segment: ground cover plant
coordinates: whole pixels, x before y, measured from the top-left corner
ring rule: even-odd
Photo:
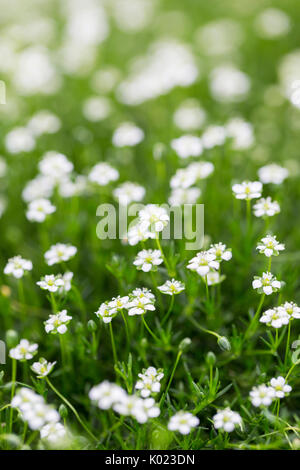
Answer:
[[[300,393],[300,296],[299,292],[300,126],[300,8],[297,1],[226,0],[211,2],[191,0],[49,0],[1,0],[0,73],[0,179],[1,248],[0,325],[0,449],[114,449],[133,450],[164,449],[197,450],[244,449],[256,450],[295,449],[300,447],[299,397]],[[205,231],[201,246],[187,247],[188,236],[163,238],[164,231],[175,224],[168,207],[183,209],[187,204],[204,208],[204,224],[196,225],[197,236]],[[126,211],[140,203],[134,223],[119,237],[119,222],[112,226],[109,238],[102,235],[108,228],[105,210]],[[190,230],[196,230],[190,219],[183,217]]]

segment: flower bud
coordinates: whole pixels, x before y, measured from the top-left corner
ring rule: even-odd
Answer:
[[[93,321],[95,320],[89,320],[87,324],[88,331],[91,332],[91,333],[96,331],[97,330],[97,326],[95,322]]]
[[[7,330],[6,335],[6,344],[9,349],[13,348],[14,347],[18,344],[18,335],[17,331],[10,329],[11,330]]]
[[[206,356],[205,360],[206,360],[207,365],[212,366],[216,363],[216,357],[214,353],[210,351],[209,351]]]
[[[184,338],[179,345],[179,350],[182,351],[183,351],[190,346],[191,342],[192,342],[190,338],[186,337],[188,338]]]
[[[231,349],[231,345],[228,339],[224,336],[220,336],[217,342],[219,346],[222,351],[230,351]]]
[[[61,404],[59,408],[59,413],[62,419],[66,419],[68,416],[68,410],[66,406],[67,405]]]

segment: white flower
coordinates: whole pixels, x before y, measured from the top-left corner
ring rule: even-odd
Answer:
[[[244,100],[250,89],[251,85],[250,79],[247,75],[230,64],[225,64],[217,67],[211,72],[210,79],[210,89],[213,96],[217,101],[224,102],[238,102]]]
[[[42,110],[34,114],[27,124],[27,128],[31,130],[31,131],[35,136],[39,136],[43,134],[53,134],[57,132],[61,127],[61,122],[59,118],[54,114],[47,110]]]
[[[107,118],[111,112],[111,102],[105,97],[101,97],[95,96],[91,97],[84,101],[82,110],[84,117],[88,120],[92,122],[96,122],[101,121]]]
[[[192,188],[176,188],[172,189],[172,191],[168,201],[170,205],[175,206],[187,204],[195,204],[199,198],[201,194],[201,190],[199,188],[195,187],[190,187]]]
[[[117,312],[117,308],[115,307],[110,307],[108,302],[105,302],[101,304],[99,308],[95,313],[98,318],[102,318],[103,322],[106,323],[110,323]]]
[[[219,275],[221,274],[217,271],[211,271],[207,274],[206,279],[207,277],[207,282],[208,286],[215,285],[221,283],[225,278],[225,276]]]
[[[9,356],[13,359],[24,361],[24,360],[28,360],[32,359],[35,354],[37,353],[38,346],[39,345],[35,343],[31,343],[26,339],[22,339],[18,345],[14,348],[12,348],[9,352]]]
[[[268,386],[264,384],[257,386],[255,386],[250,392],[250,398],[252,405],[256,407],[263,406],[269,406],[272,402],[275,396],[275,394],[273,388]]]
[[[242,423],[242,419],[239,413],[233,411],[229,408],[227,408],[223,410],[218,410],[217,415],[216,413],[213,417],[213,421],[215,429],[222,429],[227,432],[232,432],[238,424],[241,428]]]
[[[35,147],[36,143],[31,131],[24,127],[18,127],[13,129],[6,135],[5,140],[5,146],[7,151],[12,154],[16,154],[22,152],[28,152],[32,151]]]
[[[281,166],[274,163],[264,166],[259,169],[258,174],[260,181],[264,184],[272,183],[278,185],[280,185],[289,175],[289,171],[285,168],[281,167]]]
[[[285,302],[284,304],[278,307],[279,311],[281,311],[287,314],[292,318],[300,319],[300,309],[296,303],[292,302]]]
[[[271,197],[266,197],[268,198],[263,198],[258,200],[254,205],[253,207],[254,215],[257,217],[267,217],[273,216],[279,213],[280,211],[280,207],[277,201],[272,201]]]
[[[44,198],[46,199],[52,196],[55,183],[49,176],[39,175],[32,180],[28,181],[22,193],[22,197],[25,202],[29,202],[38,199]]]
[[[139,217],[142,223],[148,224],[149,230],[153,232],[161,232],[168,223],[169,221],[169,216],[166,209],[155,204],[147,204],[145,208],[139,211]]]
[[[236,198],[239,199],[251,200],[252,199],[261,197],[262,187],[262,183],[258,181],[253,182],[249,182],[245,181],[240,184],[234,184],[232,187],[233,192]]]
[[[242,150],[250,148],[253,145],[254,141],[253,128],[251,124],[247,122],[240,118],[233,118],[226,124],[226,128],[228,137],[232,138],[232,148],[235,150]]]
[[[213,163],[206,161],[198,161],[190,164],[186,169],[190,173],[195,175],[196,180],[200,180],[205,179],[212,174],[214,170],[214,166]]]
[[[202,141],[204,148],[209,149],[211,149],[217,146],[220,146],[224,144],[226,140],[227,135],[226,130],[223,126],[213,125],[211,125],[206,129],[202,135]]]
[[[64,426],[60,423],[56,422],[52,422],[50,423],[45,425],[40,429],[40,433],[41,439],[45,439],[49,442],[55,442],[53,443],[60,441],[66,436],[66,430]]]
[[[287,314],[285,310],[278,308],[280,307],[274,307],[276,308],[266,310],[262,315],[260,319],[261,324],[262,323],[266,323],[266,324],[275,328],[280,328],[284,325],[288,325],[290,318],[288,314]]]
[[[177,127],[184,131],[194,131],[201,128],[206,118],[206,114],[204,110],[198,105],[197,100],[192,99],[188,99],[182,103],[180,107],[174,112],[173,120]]]
[[[197,254],[197,255],[189,261],[187,268],[198,273],[201,276],[206,276],[212,268],[214,271],[214,269],[218,270],[219,268],[219,263],[216,259],[216,255],[212,253],[209,251],[203,251],[198,253]]]
[[[271,379],[270,384],[274,392],[276,398],[284,398],[286,394],[290,393],[292,389],[292,387],[286,383],[285,379],[281,376],[279,376],[279,377]]]
[[[217,261],[220,262],[223,260],[228,261],[232,258],[232,251],[226,247],[226,245],[220,242],[220,243],[210,245],[209,252],[215,255]]]
[[[50,374],[54,367],[56,363],[56,361],[52,363],[43,358],[40,358],[38,362],[34,362],[31,367],[31,368],[38,378],[42,378],[45,377]]]
[[[132,416],[137,414],[138,412],[137,408],[142,406],[141,405],[143,400],[139,397],[135,395],[131,395],[123,394],[118,401],[113,404],[113,408],[114,410],[115,411],[121,415],[128,416]]]
[[[161,385],[160,382],[164,376],[164,375],[161,369],[157,370],[157,369],[153,367],[149,367],[143,370],[143,373],[139,373],[138,375],[140,379],[136,382],[135,388],[140,391],[141,397],[145,398],[149,397],[152,393],[156,393],[160,392]]]
[[[146,272],[157,269],[157,266],[164,262],[160,251],[161,250],[153,250],[149,249],[149,250],[144,249],[138,253],[136,258],[133,263],[137,268],[139,270]]]
[[[36,222],[43,222],[46,218],[47,215],[51,214],[56,211],[56,207],[53,205],[51,203],[48,199],[37,199],[29,203],[28,209],[26,213],[26,216],[28,220]]]
[[[170,183],[171,188],[181,188],[185,189],[190,187],[191,186],[195,183],[197,179],[195,174],[194,174],[187,168],[183,169],[178,169],[173,177],[171,178]]]
[[[192,428],[196,427],[198,426],[200,422],[198,418],[192,414],[188,412],[182,411],[180,411],[170,418],[168,425],[168,429],[172,431],[179,431],[181,434],[186,435],[190,433]]]
[[[281,287],[281,282],[277,280],[275,276],[274,276],[269,272],[264,272],[261,277],[255,276],[253,281],[252,284],[253,289],[257,289],[259,293],[263,293],[267,295],[271,295],[273,292],[277,292]]]
[[[203,150],[203,146],[200,138],[192,135],[185,135],[171,141],[171,145],[172,149],[176,152],[179,157],[184,159],[190,157],[196,157],[202,154]]]
[[[136,400],[133,408],[131,412],[132,416],[140,423],[142,424],[148,421],[149,418],[155,418],[159,416],[160,414],[160,410],[159,406],[156,405],[155,400],[151,397],[152,398],[140,399]]]
[[[32,390],[28,388],[23,387],[18,390],[16,394],[13,398],[11,402],[11,406],[14,408],[18,408],[22,412],[28,408],[30,408],[33,402],[38,403],[43,403],[44,401],[43,397],[39,395],[38,395]]]
[[[59,422],[60,416],[58,412],[50,406],[45,403],[37,403],[33,401],[30,407],[26,408],[22,413],[22,419],[28,422],[29,427],[33,430],[40,430],[45,424]]]
[[[9,259],[4,269],[4,274],[11,275],[18,279],[22,278],[26,270],[27,271],[31,271],[33,266],[31,261],[29,260],[24,259],[19,255]]]
[[[87,188],[87,177],[83,175],[72,175],[72,177],[68,176],[65,177],[60,180],[58,188],[60,196],[64,198],[69,198],[71,197],[80,195],[84,193]]]
[[[73,272],[68,271],[61,275],[60,278],[63,282],[63,284],[58,290],[60,294],[66,292],[70,291],[72,286],[71,283],[73,276]]]
[[[128,312],[128,316],[141,315],[145,314],[148,310],[150,311],[154,311],[155,309],[154,303],[155,299],[156,298],[152,298],[153,294],[150,291],[149,294],[146,290],[146,292],[137,292],[136,296],[133,292],[130,296],[130,299],[127,305]]]
[[[39,169],[42,175],[46,176],[50,178],[54,181],[59,181],[67,175],[72,172],[74,166],[73,165],[64,154],[59,153],[55,151],[49,151],[44,154],[42,159],[39,163]]]
[[[168,280],[163,284],[164,285],[158,286],[158,290],[163,293],[169,295],[173,295],[178,294],[184,290],[185,288],[185,284],[180,281],[178,281],[174,279],[170,280],[172,281]]]
[[[149,300],[153,302],[155,301],[155,297],[154,295],[149,289],[145,288],[140,289],[139,287],[132,292],[131,296],[135,297],[139,299],[146,297]]]
[[[112,181],[114,181],[118,180],[119,176],[119,172],[114,168],[112,166],[105,162],[101,162],[101,163],[96,164],[91,170],[88,176],[88,179],[92,182],[97,184],[101,186],[104,186],[108,184]]]
[[[130,122],[124,122],[116,129],[113,135],[112,141],[114,146],[119,147],[134,146],[141,142],[144,138],[144,131]]]
[[[118,200],[120,204],[124,205],[128,205],[132,202],[140,201],[144,198],[145,192],[145,188],[135,183],[129,182],[125,182],[114,190],[113,193],[114,197]]]
[[[57,243],[56,245],[52,245],[48,251],[44,254],[44,256],[46,263],[50,266],[59,263],[67,261],[73,257],[77,252],[77,248],[76,247],[69,244],[67,244]]]
[[[137,223],[133,226],[129,228],[127,235],[127,237],[129,245],[133,246],[137,244],[141,241],[144,241],[150,238],[153,239],[155,238],[155,233],[151,232],[150,231],[148,222],[144,222],[140,223]]]
[[[65,334],[67,331],[67,326],[70,321],[72,318],[72,316],[67,315],[67,310],[64,309],[56,314],[51,314],[48,319],[45,323],[45,329],[46,333],[57,334],[57,333],[61,334]]]
[[[256,248],[259,252],[259,253],[263,254],[268,257],[274,256],[278,256],[280,251],[282,251],[285,249],[285,245],[277,241],[276,236],[268,235],[266,237],[262,238]]]
[[[97,403],[97,405],[100,409],[104,409],[106,410],[112,407],[112,405],[118,402],[125,396],[126,396],[126,392],[119,386],[115,384],[108,381],[103,381],[103,382],[93,387],[92,388],[89,393],[89,397],[92,401]]]
[[[61,276],[56,276],[53,274],[49,275],[47,275],[42,278],[41,279],[41,280],[36,283],[41,289],[50,291],[51,292],[56,292],[60,290],[64,285],[64,281],[62,280]]]
[[[113,310],[113,309],[122,310],[120,309],[126,308],[129,300],[129,296],[122,296],[124,297],[118,296],[117,298],[113,298],[112,300],[108,302],[108,307]]]
[[[255,28],[259,36],[269,40],[277,39],[282,36],[286,35],[290,30],[291,26],[291,22],[289,16],[283,11],[279,9],[275,8],[268,8],[259,13],[259,14],[255,20]]]

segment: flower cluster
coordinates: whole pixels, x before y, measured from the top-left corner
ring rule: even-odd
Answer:
[[[136,224],[129,228],[127,236],[130,245],[135,245],[140,242],[148,239],[153,238],[166,227],[169,221],[169,216],[166,209],[155,204],[149,204],[139,211],[138,216],[138,220]]]
[[[288,394],[291,392],[292,388],[291,386],[287,384],[285,379],[281,376],[270,379],[270,385],[261,384],[261,385],[253,387],[253,388],[250,392],[250,399],[253,406],[258,407],[265,406],[269,406],[276,399],[284,398]]]
[[[300,319],[300,309],[296,303],[292,302],[285,302],[285,303],[277,307],[272,308],[265,311],[260,318],[260,322],[276,328],[276,329],[288,324],[294,319]]]
[[[26,271],[31,271],[33,267],[32,262],[29,260],[24,259],[19,255],[9,259],[4,269],[4,273],[8,275],[11,275],[17,279],[21,279]]]
[[[142,398],[146,398],[153,394],[160,392],[161,385],[160,382],[164,376],[163,370],[159,369],[158,370],[154,367],[149,367],[143,370],[143,372],[138,374],[139,378],[134,388],[139,391]]]

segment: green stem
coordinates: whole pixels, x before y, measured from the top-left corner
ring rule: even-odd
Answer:
[[[166,389],[160,401],[160,407],[162,407],[171,385],[175,372],[180,359],[183,351],[181,350],[180,350],[177,355],[175,362],[170,378]]]
[[[176,295],[172,294],[172,297],[169,308],[161,323],[161,326],[163,326],[166,322],[168,320],[169,316],[171,313],[173,309],[174,304],[174,300],[175,296]]]
[[[112,324],[110,321],[109,326],[110,334],[111,338],[112,350],[113,352],[114,364],[117,364],[118,362],[116,350],[114,336],[113,331]]]
[[[245,333],[244,340],[247,339],[248,339],[249,335],[253,335],[256,329],[255,327],[257,326],[257,320],[261,311],[264,301],[265,297],[265,293],[264,292],[261,296],[259,304],[255,314],[247,329]],[[253,329],[254,327],[254,331],[252,331]]]
[[[171,269],[167,259],[164,254],[159,238],[158,234],[156,234],[156,242],[157,246],[161,253],[169,275],[171,277],[175,276],[175,274]]]
[[[85,424],[80,417],[78,413],[71,403],[58,391],[50,381],[48,377],[46,375],[46,381],[49,386],[58,397],[68,406],[75,416],[78,421],[85,430],[90,437],[96,442],[98,442],[98,440],[89,429]]]
[[[128,324],[126,317],[124,313],[123,309],[120,309],[121,313],[124,323],[125,327],[126,335],[128,346],[130,346],[131,341],[130,336]]]
[[[15,393],[16,383],[17,367],[17,363],[16,359],[12,359],[12,379],[11,398],[11,402],[13,398]],[[13,432],[12,431],[13,415],[13,413],[14,410],[11,406],[10,410],[9,427],[9,433]]]
[[[289,321],[288,328],[288,332],[286,345],[285,356],[285,365],[287,362],[290,346],[290,342],[291,328],[291,321]]]
[[[142,320],[144,325],[149,333],[154,339],[155,341],[160,342],[159,338],[154,334],[148,325],[144,317],[144,313],[142,316]]]

